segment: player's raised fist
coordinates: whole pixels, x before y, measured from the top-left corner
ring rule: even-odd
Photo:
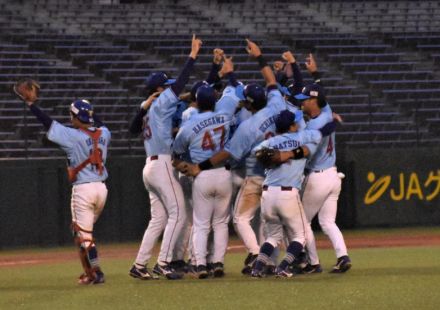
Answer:
[[[284,66],[284,63],[281,61],[275,61],[273,64],[274,71],[276,71],[277,72],[282,70]]]
[[[288,62],[288,63],[292,64],[296,62],[296,60],[294,56],[291,51],[287,51],[282,54],[282,58]]]
[[[191,51],[190,56],[191,57],[194,59],[196,58],[199,52],[202,45],[202,41],[201,40],[197,38],[195,34],[193,34],[192,41]]]
[[[317,72],[318,68],[317,69],[317,64],[314,58],[313,54],[310,53],[306,60],[305,64],[307,69],[310,73]]]
[[[213,50],[213,62],[218,65],[219,64],[223,61],[224,57],[224,51],[221,49],[217,48]]]
[[[234,66],[232,61],[232,57],[225,57],[223,65],[220,71],[219,70],[219,75],[222,77],[229,73],[234,71]]]
[[[262,54],[260,48],[257,44],[253,42],[248,39],[246,39],[247,45],[246,50],[251,56],[256,58]]]

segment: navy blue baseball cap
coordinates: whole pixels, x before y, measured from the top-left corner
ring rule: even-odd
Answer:
[[[147,88],[150,89],[156,89],[157,87],[161,87],[170,85],[174,83],[176,79],[170,79],[165,72],[155,72],[153,73],[152,73],[146,78],[145,83]]]
[[[198,88],[196,92],[196,100],[199,107],[203,106],[204,107],[212,107],[215,105],[216,101],[216,94],[214,88],[208,85],[203,85],[199,87]]]
[[[266,94],[265,90],[262,86],[258,84],[253,83],[245,86],[244,89],[243,93],[246,101],[247,101],[255,108],[259,108],[263,107],[266,103]]]
[[[289,128],[289,127],[297,122],[299,122],[303,117],[303,112],[299,110],[294,113],[289,110],[283,110],[276,116],[275,121],[276,128],[277,132],[286,132]]]
[[[210,85],[205,81],[196,81],[192,86],[190,92],[191,96],[191,100],[195,101],[196,99],[196,95],[198,88],[205,85],[206,86]]]
[[[314,83],[308,85],[303,88],[301,93],[296,95],[295,94],[295,99],[300,100],[305,100],[311,98],[318,98],[324,100],[325,100],[325,96],[323,88],[318,84]]]
[[[82,99],[80,100],[76,100],[71,104],[70,108],[70,112],[82,123],[89,124],[94,122],[93,117],[93,109],[89,101],[87,100]]]

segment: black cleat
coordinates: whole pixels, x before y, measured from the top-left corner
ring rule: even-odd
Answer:
[[[208,275],[207,267],[204,265],[198,265],[197,268],[197,274],[199,279],[204,279],[208,278],[209,274]]]
[[[153,273],[157,274],[155,275],[163,276],[170,280],[175,280],[180,279],[184,276],[183,275],[178,273],[172,268],[171,268],[169,264],[168,264],[162,266],[158,264],[156,264],[153,269]]]
[[[217,278],[224,277],[225,273],[224,272],[224,264],[220,262],[218,262],[213,264],[213,276]]]
[[[245,265],[241,272],[245,275],[250,275],[252,271],[253,265],[258,257],[258,254],[255,254],[249,253],[244,262],[244,266]]]
[[[339,258],[338,259],[336,264],[330,272],[331,273],[344,273],[349,270],[352,266],[350,258],[347,256],[343,256]]]
[[[131,277],[143,280],[151,280],[153,279],[156,280],[160,278],[156,275],[151,273],[150,272],[146,267],[141,268],[137,268],[136,265],[133,265],[129,272],[129,274]]]

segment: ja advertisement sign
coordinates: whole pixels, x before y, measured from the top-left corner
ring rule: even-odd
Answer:
[[[409,150],[396,149],[384,150],[355,151],[350,156],[354,162],[354,171],[356,214],[356,225],[361,226],[392,226],[440,224],[440,149],[424,149]]]

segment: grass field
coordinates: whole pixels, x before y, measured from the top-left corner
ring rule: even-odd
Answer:
[[[0,309],[173,309],[349,309],[440,309],[440,246],[425,246],[421,247],[399,247],[351,249],[350,254],[353,261],[353,268],[345,275],[334,275],[327,272],[335,260],[332,250],[320,250],[320,257],[326,272],[317,275],[299,276],[292,279],[251,279],[243,276],[239,273],[244,253],[229,253],[226,260],[227,276],[222,279],[197,280],[188,278],[180,281],[141,281],[130,278],[127,274],[133,258],[105,258],[102,263],[107,282],[101,286],[89,286],[85,287],[76,285],[76,277],[79,273],[79,262],[72,260],[58,263],[4,267],[0,267]],[[0,258],[22,253],[24,257],[28,254],[42,252],[41,248],[32,250],[1,252]],[[74,255],[72,247],[46,250],[55,256],[68,253]],[[372,231],[371,235],[380,236],[380,231]],[[428,232],[434,234],[440,231],[433,231]],[[355,237],[360,232],[353,232]]]

